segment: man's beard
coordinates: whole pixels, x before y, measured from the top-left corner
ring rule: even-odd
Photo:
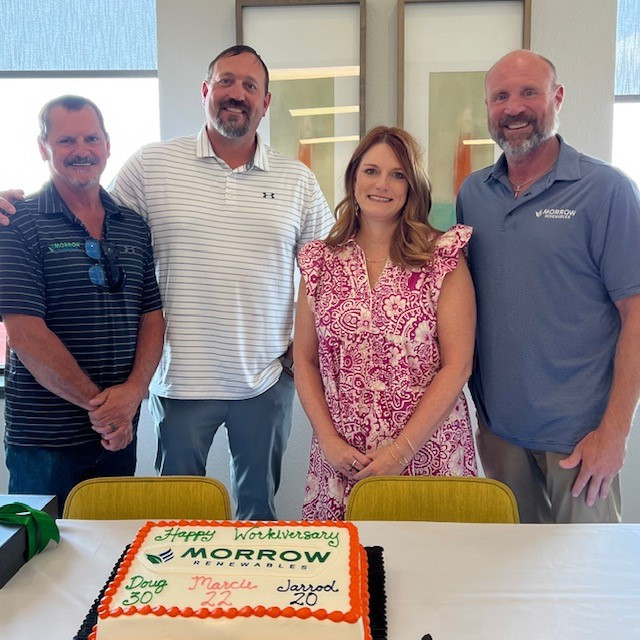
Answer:
[[[99,184],[100,176],[95,177],[87,180],[75,178],[70,178],[69,182],[75,186],[81,189],[87,189],[94,186],[94,185]]]
[[[249,115],[249,108],[247,104],[233,99],[229,99],[221,102],[215,114],[213,123],[215,128],[218,133],[227,138],[235,139],[243,137],[248,133],[250,128]],[[243,109],[245,117],[242,121],[238,120],[234,121],[224,121],[221,116],[223,109],[230,106]]]
[[[69,178],[69,182],[80,189],[87,189],[99,183],[101,175],[99,174],[96,176],[85,178],[70,176]],[[68,167],[72,166],[76,163],[84,163],[89,162],[91,166],[99,164],[99,159],[93,155],[84,157],[81,157],[76,155],[66,160],[64,164]]]
[[[509,157],[520,157],[528,154],[536,149],[544,142],[555,135],[559,127],[559,121],[558,110],[554,109],[552,118],[544,118],[542,123],[535,119],[529,119],[529,123],[533,125],[533,131],[529,137],[520,139],[508,140],[502,132],[504,127],[511,122],[522,122],[527,120],[522,116],[507,116],[503,117],[498,126],[494,126],[489,120],[488,126],[491,137]]]

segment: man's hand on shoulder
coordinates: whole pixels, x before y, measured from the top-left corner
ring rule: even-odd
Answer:
[[[571,492],[573,497],[577,498],[586,487],[586,502],[589,506],[593,506],[598,498],[606,499],[613,480],[622,467],[626,452],[626,437],[620,435],[620,432],[612,431],[608,432],[601,426],[586,435],[576,446],[571,454],[566,458],[560,461],[559,465],[564,469],[572,469],[580,465],[580,470]]]
[[[6,226],[11,222],[8,216],[15,213],[15,208],[12,203],[24,200],[24,192],[21,190],[10,190],[6,191],[0,191],[0,224]]]
[[[103,446],[109,450],[116,450],[126,447],[132,440],[132,422],[140,404],[146,393],[146,389],[142,389],[137,385],[131,382],[125,383],[106,388],[89,401],[93,409],[88,412],[94,430],[102,436]]]

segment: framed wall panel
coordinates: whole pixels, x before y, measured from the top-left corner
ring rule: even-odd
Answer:
[[[342,181],[347,162],[365,129],[365,0],[236,0],[236,41],[253,47],[261,55],[270,72],[271,105],[259,128],[260,135],[273,149],[302,161],[314,171],[332,209],[343,195]]]
[[[531,0],[398,0],[398,124],[414,135],[425,148],[433,200],[431,221],[437,228],[446,229],[455,222],[455,197],[462,180],[471,172],[493,163],[500,151],[488,134],[484,101],[484,75],[494,62],[511,50],[530,47]]]

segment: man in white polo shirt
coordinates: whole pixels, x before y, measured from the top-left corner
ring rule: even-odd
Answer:
[[[121,168],[112,188],[113,199],[141,213],[151,226],[158,277],[166,315],[166,342],[162,360],[151,385],[150,407],[156,422],[159,441],[156,467],[164,475],[204,475],[207,456],[218,426],[225,423],[229,439],[232,483],[237,500],[238,519],[275,519],[274,496],[279,484],[281,463],[290,429],[294,385],[288,360],[293,317],[295,255],[304,243],[327,234],[333,217],[313,173],[300,162],[282,156],[265,146],[255,131],[269,107],[268,70],[254,49],[239,45],[224,51],[211,63],[201,91],[207,121],[199,134],[143,147]]]

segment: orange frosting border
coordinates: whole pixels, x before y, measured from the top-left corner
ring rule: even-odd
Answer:
[[[107,588],[98,608],[98,618],[103,619],[114,617],[136,615],[148,615],[177,617],[224,618],[233,619],[237,617],[278,617],[306,619],[312,617],[321,620],[329,619],[334,622],[354,623],[363,618],[365,640],[372,640],[370,629],[369,612],[369,597],[366,579],[368,568],[366,553],[360,545],[357,528],[351,522],[339,521],[231,521],[186,520],[172,520],[148,521],[138,531],[114,578]],[[347,612],[339,611],[328,612],[321,608],[313,611],[308,607],[295,608],[290,606],[282,608],[276,606],[267,608],[263,606],[223,609],[219,608],[211,609],[204,608],[193,610],[190,606],[183,609],[174,606],[169,608],[162,605],[152,607],[148,605],[109,608],[113,596],[125,578],[135,556],[152,528],[170,526],[249,527],[262,526],[330,527],[346,529],[349,535],[349,588],[350,608]],[[96,626],[87,640],[96,640]],[[358,566],[362,567],[359,580],[354,579],[357,575]]]

